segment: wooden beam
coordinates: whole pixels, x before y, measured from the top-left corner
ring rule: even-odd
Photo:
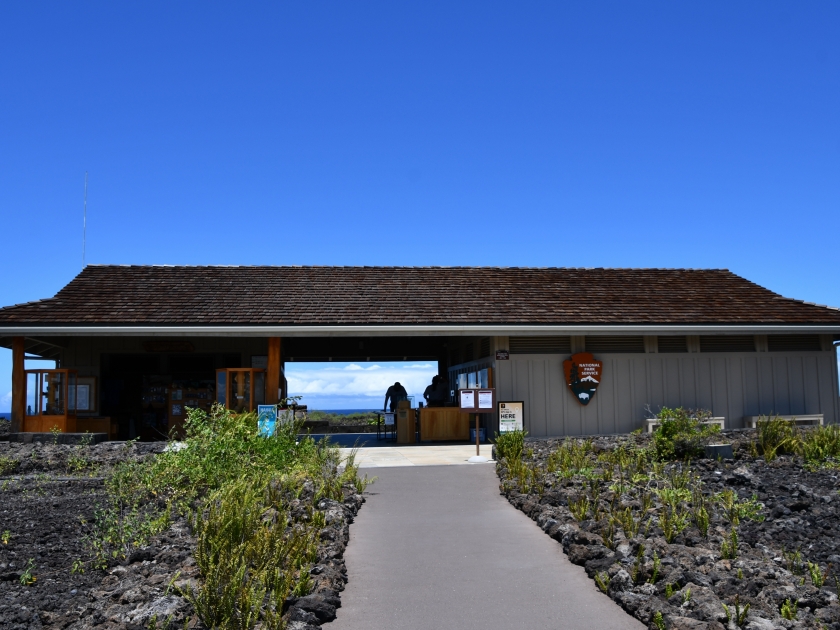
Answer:
[[[277,404],[279,401],[279,390],[281,383],[281,338],[277,337],[269,337],[268,342],[267,367],[266,380],[266,404]]]
[[[12,402],[11,433],[22,432],[25,412],[26,396],[26,387],[24,367],[25,345],[25,337],[14,337],[12,341]]]

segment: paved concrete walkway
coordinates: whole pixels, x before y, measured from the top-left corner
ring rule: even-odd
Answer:
[[[471,466],[437,466],[382,468],[374,472],[380,479],[369,488],[369,497],[351,528],[346,557],[349,579],[336,620],[324,627],[330,630],[418,630],[441,629],[486,630],[641,629],[645,627],[625,613],[589,580],[582,568],[571,564],[564,556],[561,545],[548,537],[526,516],[511,506],[500,494],[493,465],[479,464]]]
[[[364,447],[357,449],[355,462],[362,468],[414,466],[469,464],[468,459],[476,454],[475,444],[440,445],[424,445]],[[483,443],[480,447],[480,454],[489,459],[492,454],[492,445]],[[342,457],[346,457],[352,450],[347,448],[341,448]]]

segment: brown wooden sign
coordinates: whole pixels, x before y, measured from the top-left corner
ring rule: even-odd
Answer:
[[[570,359],[563,362],[564,373],[567,385],[580,403],[585,406],[591,401],[601,380],[603,362],[594,359],[593,354],[584,352],[573,355]]]

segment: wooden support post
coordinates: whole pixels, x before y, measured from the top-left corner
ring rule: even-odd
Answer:
[[[281,383],[281,338],[277,337],[270,337],[268,341],[267,370],[266,377],[266,404],[277,404],[279,401],[279,391]]]
[[[26,385],[24,367],[25,345],[25,341],[24,337],[14,337],[12,343],[12,400],[11,433],[22,432],[24,423],[26,399]]]
[[[480,456],[480,442],[479,429],[480,431],[479,422],[479,415],[477,412],[475,415],[475,427],[476,449],[476,456]]]

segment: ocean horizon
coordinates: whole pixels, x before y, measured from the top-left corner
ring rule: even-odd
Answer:
[[[343,409],[312,408],[307,411],[312,412],[316,411],[341,415],[346,415],[378,411],[382,411],[381,409],[365,408]],[[0,419],[11,419],[11,411],[7,412],[0,412]]]

